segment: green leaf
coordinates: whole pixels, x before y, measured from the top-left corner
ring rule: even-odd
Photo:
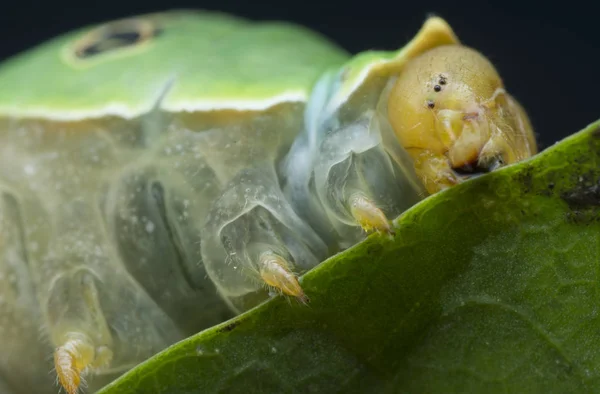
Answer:
[[[600,391],[600,121],[531,159],[478,178],[426,199],[394,221],[398,231],[394,239],[376,235],[325,262],[302,277],[302,284],[312,303],[305,307],[282,297],[276,298],[236,318],[177,344],[137,367],[104,389],[101,394],[158,393],[383,393],[463,393],[467,392],[506,393],[582,393]]]

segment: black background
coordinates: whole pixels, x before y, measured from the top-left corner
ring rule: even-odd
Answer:
[[[189,8],[219,10],[254,19],[282,19],[302,24],[322,33],[348,50],[354,52],[370,49],[397,49],[415,34],[428,14],[433,13],[443,17],[452,25],[462,42],[481,51],[493,61],[499,70],[508,88],[522,103],[529,113],[543,148],[599,119],[600,111],[597,98],[600,92],[600,6],[572,1],[509,2],[496,0],[492,3],[447,0],[413,1],[300,1],[221,0],[173,1],[61,1],[6,1],[0,8],[0,60],[68,30],[88,24],[135,14],[177,8]]]

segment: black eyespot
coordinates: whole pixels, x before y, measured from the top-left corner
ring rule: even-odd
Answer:
[[[447,77],[444,75],[440,74],[439,77],[439,82],[437,82],[441,85],[445,85],[447,82]]]
[[[75,55],[81,59],[87,59],[112,50],[120,48],[135,46],[156,36],[160,33],[159,29],[147,20],[137,19],[128,19],[108,23],[92,31],[78,41],[75,47]]]
[[[430,100],[427,101],[427,106],[431,109],[432,109],[436,106],[435,105],[434,101]]]
[[[434,87],[434,91],[436,92],[440,92],[442,89],[440,85],[435,85]]]

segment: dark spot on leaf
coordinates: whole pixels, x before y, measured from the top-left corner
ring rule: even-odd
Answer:
[[[566,214],[566,218],[567,222],[579,225],[589,225],[596,222],[600,222],[600,216],[596,210],[590,209],[585,209],[583,210],[575,210],[571,211]]]
[[[218,332],[221,333],[225,332],[229,332],[233,330],[242,323],[241,322],[240,320],[233,320],[233,321],[225,326],[218,329]]]
[[[560,194],[561,199],[567,203],[571,211],[567,213],[567,221],[578,224],[590,224],[594,222],[600,221],[600,179],[594,171],[577,176],[578,177],[576,186]]]
[[[568,191],[561,194],[561,198],[573,209],[593,207],[600,207],[600,179],[596,179],[596,182],[591,184],[589,182],[585,182],[585,178],[581,176],[582,182],[578,186]]]
[[[543,189],[542,188],[539,192],[539,195],[550,197],[554,195],[554,192],[555,184],[553,181],[549,181],[547,184],[547,188]]]
[[[533,186],[533,179],[532,168],[533,167],[529,166],[520,173],[519,173],[517,177],[517,181],[523,186],[523,193],[527,194],[528,193],[530,192]]]

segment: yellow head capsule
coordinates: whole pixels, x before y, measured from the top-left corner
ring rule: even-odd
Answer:
[[[525,112],[515,99],[506,92],[502,80],[494,67],[483,55],[472,49],[459,45],[449,45],[431,49],[408,63],[391,89],[388,104],[389,119],[398,139],[415,161],[415,169],[430,193],[434,193],[459,182],[475,173],[486,172],[511,163],[522,160],[536,153],[537,149],[532,128]]]

